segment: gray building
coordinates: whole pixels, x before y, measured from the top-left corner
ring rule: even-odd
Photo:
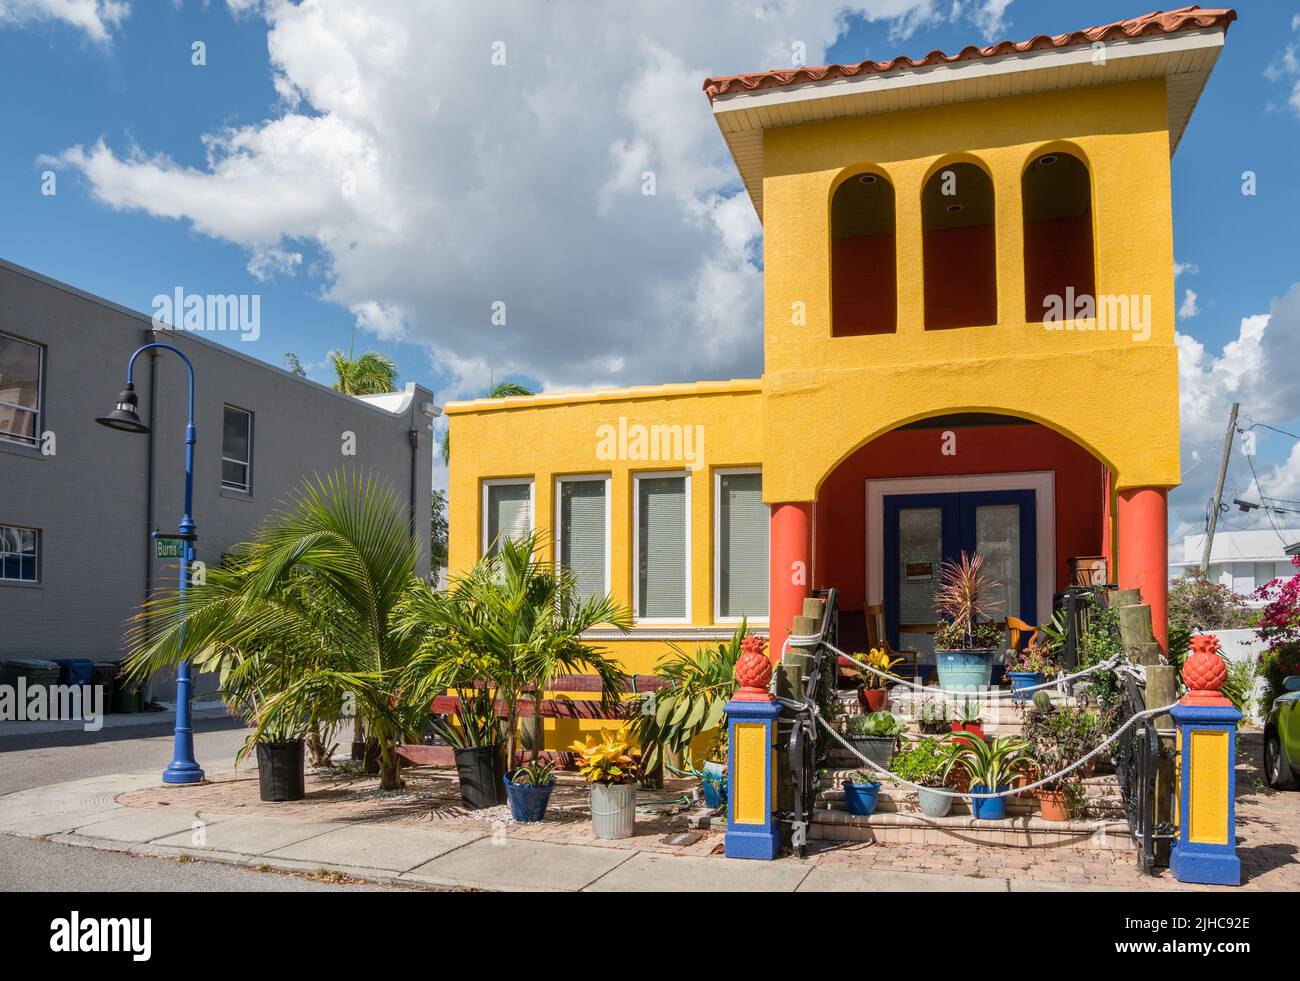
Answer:
[[[144,353],[135,365],[140,417],[152,428],[148,436],[115,432],[94,423],[114,407],[132,351],[153,340],[173,344],[192,360],[197,378],[193,515],[198,529],[197,558],[212,566],[234,545],[242,541],[310,475],[355,470],[379,475],[407,505],[422,548],[419,574],[429,573],[433,404],[431,392],[413,384],[387,397],[352,398],[247,356],[238,349],[183,330],[154,330],[151,318],[0,260],[0,661],[18,657],[85,657],[100,661],[121,659],[124,622],[164,577],[175,581],[177,562],[157,559],[151,531],[175,535],[182,508],[187,371],[173,352]]]

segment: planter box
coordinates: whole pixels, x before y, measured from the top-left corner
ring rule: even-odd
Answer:
[[[283,802],[301,800],[305,797],[304,744],[301,739],[285,743],[258,743],[255,748],[258,763],[260,799],[269,802]]]

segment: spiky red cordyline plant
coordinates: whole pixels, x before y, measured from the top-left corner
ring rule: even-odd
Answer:
[[[935,603],[950,622],[959,627],[969,639],[975,624],[997,612],[998,602],[992,594],[999,585],[996,579],[983,570],[984,556],[977,554],[969,555],[963,550],[959,561],[946,560],[941,567],[940,586],[935,596]]]

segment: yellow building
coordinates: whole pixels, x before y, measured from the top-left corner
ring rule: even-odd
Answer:
[[[706,80],[714,115],[764,227],[765,367],[763,378],[451,403],[446,408],[456,449],[450,472],[450,569],[470,567],[499,535],[544,528],[557,559],[573,567],[587,590],[611,592],[637,614],[631,635],[601,637],[631,671],[649,673],[670,639],[686,643],[729,636],[740,617],[771,628],[774,656],[811,589],[838,588],[843,646],[853,646],[878,608],[894,645],[927,650],[938,565],[964,550],[984,553],[1003,585],[1006,612],[1035,623],[1050,618],[1053,593],[1068,585],[1071,557],[1104,556],[1120,586],[1141,588],[1163,638],[1166,588],[1166,494],[1180,478],[1170,162],[1236,14],[1189,8],[1050,38],[890,62],[784,70]]]

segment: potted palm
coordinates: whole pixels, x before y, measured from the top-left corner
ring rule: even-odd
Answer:
[[[889,683],[887,677],[898,678],[893,669],[896,665],[903,662],[903,658],[890,658],[886,649],[874,648],[867,654],[855,653],[855,658],[876,670],[872,671],[862,669],[858,669],[859,681],[858,699],[863,713],[878,712],[885,708],[887,697],[885,685]]]
[[[518,768],[514,773],[503,778],[511,814],[516,822],[529,823],[542,821],[557,779],[555,777],[556,763],[535,760]]]
[[[959,561],[945,561],[941,567],[940,584],[934,600],[944,619],[934,635],[934,647],[940,689],[988,688],[991,680],[993,662],[1003,638],[1002,629],[987,619],[997,606],[995,594],[1000,584],[983,569],[984,557],[963,552]]]
[[[937,792],[947,787],[956,752],[956,744],[925,737],[910,748],[895,755],[889,768],[900,779],[919,788],[915,791],[922,811],[927,817],[938,818],[946,816],[951,808],[953,797]]]
[[[266,686],[255,714],[254,742],[271,742],[279,732],[296,732],[353,703],[380,752],[380,788],[395,791],[402,786],[396,744],[423,726],[428,702],[417,704],[404,697],[399,681],[403,669],[418,647],[418,638],[397,628],[397,609],[412,592],[427,589],[414,574],[421,543],[411,534],[406,508],[383,483],[359,474],[336,474],[310,480],[259,528],[252,541],[236,548],[229,563],[209,568],[205,582],[190,582],[184,600],[176,589],[157,592],[131,622],[126,668],[134,678],[175,666],[212,650],[283,659],[285,670]]]
[[[969,780],[972,816],[982,820],[1003,820],[1006,816],[1007,800],[1006,796],[994,797],[981,797],[976,795],[1007,793],[1015,776],[1029,770],[1033,762],[1028,742],[1017,737],[1009,736],[995,737],[992,742],[967,736],[950,735],[946,739],[955,746],[953,766],[963,771]]]
[[[542,537],[536,533],[515,540],[504,539],[468,572],[455,576],[447,590],[420,589],[405,602],[400,619],[402,629],[417,638],[417,650],[403,675],[404,697],[427,706],[433,698],[462,684],[486,685],[493,690],[492,704],[502,720],[506,770],[512,770],[516,761],[521,701],[532,700],[534,717],[541,718],[545,690],[553,690],[561,676],[593,671],[601,678],[601,707],[612,708],[618,704],[628,678],[603,650],[582,640],[582,634],[599,625],[610,625],[626,633],[631,624],[631,613],[607,595],[583,599],[575,575],[541,557]],[[496,772],[493,787],[502,787],[503,771]]]
[[[489,683],[477,680],[487,676],[486,659],[469,657],[464,665],[466,676],[453,683],[457,705],[450,716],[432,715],[429,721],[431,731],[453,749],[462,801],[469,810],[488,808],[502,803],[506,800],[504,759],[500,739],[500,723],[496,708],[496,691]]]
[[[571,748],[580,755],[578,770],[588,781],[591,787],[590,803],[594,835],[599,838],[610,839],[631,837],[634,830],[636,802],[636,783],[641,778],[642,767],[632,754],[627,740],[611,732],[606,732],[599,743],[593,743],[589,737],[585,742],[575,742]]]
[[[848,721],[846,734],[850,743],[866,759],[882,768],[887,768],[897,746],[899,737],[908,729],[905,721],[889,712],[876,712],[870,714],[854,716]]]

